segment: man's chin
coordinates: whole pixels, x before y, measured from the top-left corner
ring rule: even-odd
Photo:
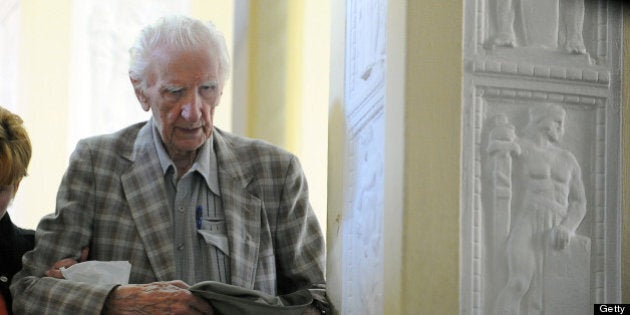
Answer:
[[[175,148],[180,151],[195,151],[201,147],[205,142],[207,138],[203,137],[205,138],[199,139],[192,139],[180,140],[175,142]]]

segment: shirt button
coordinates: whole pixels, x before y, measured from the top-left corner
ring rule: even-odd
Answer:
[[[8,278],[5,276],[0,276],[0,282],[1,282],[5,283],[8,282]]]
[[[184,210],[184,207],[179,206],[181,207],[178,208],[179,212],[182,212],[183,214]]]
[[[178,244],[177,249],[181,251],[182,250],[184,249],[184,245],[185,244],[182,243]]]

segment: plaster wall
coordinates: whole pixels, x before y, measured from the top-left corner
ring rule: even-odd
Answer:
[[[460,136],[462,61],[462,29],[463,3],[458,1],[422,0],[424,1],[407,1],[405,100],[405,154],[404,205],[402,261],[403,276],[402,291],[404,296],[402,314],[454,314],[458,313],[459,251],[459,217]]]

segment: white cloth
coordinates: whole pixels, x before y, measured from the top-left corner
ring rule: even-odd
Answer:
[[[80,282],[84,282],[96,284],[128,284],[131,268],[131,264],[127,261],[85,261],[87,262],[78,263],[67,268],[62,267],[60,270],[64,277],[69,280]]]

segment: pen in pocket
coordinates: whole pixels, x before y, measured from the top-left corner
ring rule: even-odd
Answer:
[[[195,218],[196,222],[196,226],[198,230],[202,228],[203,216],[203,209],[201,205],[198,205],[196,209]]]

